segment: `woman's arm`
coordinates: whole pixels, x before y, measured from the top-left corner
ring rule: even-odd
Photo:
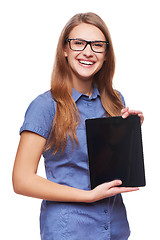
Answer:
[[[46,141],[46,139],[32,132],[24,131],[21,135],[19,146],[17,152],[14,166],[13,171],[13,185],[14,191],[18,194],[20,194],[28,196],[47,200],[56,201],[74,201],[72,200],[79,201],[84,200],[83,193],[84,191],[65,186],[55,183],[37,175],[37,170],[40,158],[44,148]]]
[[[92,190],[88,191],[78,189],[67,186],[62,185],[55,183],[37,175],[37,170],[40,158],[46,143],[46,139],[32,132],[25,131],[22,132],[20,141],[16,156],[15,162],[13,170],[13,185],[14,191],[18,194],[20,194],[28,196],[47,200],[51,201],[72,202],[92,202],[100,200],[107,197],[113,196],[119,193],[134,191],[139,189],[137,188],[128,188],[118,187],[116,186],[121,185],[121,181],[117,180],[107,183],[102,184]]]

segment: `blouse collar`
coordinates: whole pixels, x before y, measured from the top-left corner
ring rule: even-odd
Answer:
[[[86,97],[91,100],[92,99],[96,99],[99,95],[100,97],[100,94],[97,88],[94,86],[93,92],[91,97],[89,98],[89,96],[84,94],[77,91],[76,89],[72,88],[72,97],[75,102],[76,102],[82,97],[80,96],[85,96]]]

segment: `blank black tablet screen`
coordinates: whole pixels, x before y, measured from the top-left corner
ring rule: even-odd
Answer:
[[[86,120],[86,125],[87,143],[88,151],[89,167],[90,175],[91,189],[102,183],[111,181],[117,179],[122,179],[122,186],[129,187],[136,187],[145,186],[145,179],[144,164],[142,140],[140,118],[136,115],[132,115],[124,119],[120,117],[98,118]]]

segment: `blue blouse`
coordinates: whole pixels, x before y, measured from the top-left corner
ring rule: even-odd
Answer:
[[[128,223],[126,213],[121,194],[116,195],[116,196],[92,203],[72,203],[48,201],[44,200],[42,201],[40,218],[40,231],[42,240],[91,240],[95,239],[104,240],[127,240],[130,234],[129,224]],[[73,89],[72,92],[72,96],[77,105],[80,116],[80,122],[77,131],[77,136],[79,141],[79,145],[75,144],[73,150],[71,140],[68,139],[67,145],[62,155],[59,152],[53,156],[51,151],[45,152],[43,154],[47,179],[53,182],[85,190],[90,190],[87,149],[85,127],[85,119],[92,118],[105,117],[105,111],[101,103],[100,95],[97,89],[95,87],[91,98]],[[25,130],[31,131],[38,134],[47,139],[51,130],[56,108],[56,104],[49,90],[36,98],[29,106],[26,112],[24,122],[20,130],[20,133]],[[122,96],[122,101],[124,104],[124,100]]]

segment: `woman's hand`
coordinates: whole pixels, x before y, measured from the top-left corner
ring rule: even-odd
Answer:
[[[144,117],[142,112],[138,110],[129,110],[129,107],[128,107],[126,108],[125,108],[121,110],[121,114],[122,118],[126,118],[131,115],[138,115],[140,117],[141,123],[142,124],[144,120]]]
[[[90,192],[91,194],[91,198],[90,202],[94,202],[106,198],[114,196],[120,193],[123,193],[135,191],[139,190],[139,188],[137,187],[119,187],[122,183],[122,181],[120,180],[115,180],[110,182],[104,183],[98,186],[92,190]]]

